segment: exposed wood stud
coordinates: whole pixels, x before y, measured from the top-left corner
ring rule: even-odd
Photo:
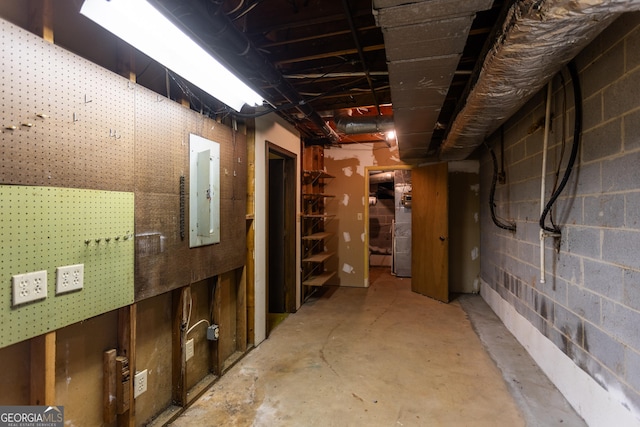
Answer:
[[[54,14],[53,7],[53,0],[29,0],[28,5],[28,22],[29,30],[35,34],[41,37],[47,42],[54,43],[53,18]]]
[[[186,335],[189,310],[188,306],[191,302],[191,289],[189,285],[182,288],[174,290],[172,296],[172,303],[174,319],[173,323],[172,344],[172,397],[173,403],[179,406],[185,406],[187,402],[186,360],[184,356],[187,334]]]
[[[55,381],[56,331],[35,337],[30,341],[31,351],[30,370],[31,374],[30,391],[30,405],[55,405]]]
[[[116,348],[103,352],[103,421],[107,424],[113,423],[116,419],[116,359],[117,353]]]
[[[136,324],[137,308],[136,304],[124,307],[118,310],[118,355],[123,356],[128,358],[130,371],[135,373]],[[135,401],[133,398],[133,380],[130,380],[129,385],[130,406],[129,410],[122,414],[118,414],[118,426],[122,427],[124,426],[131,427],[135,426]]]

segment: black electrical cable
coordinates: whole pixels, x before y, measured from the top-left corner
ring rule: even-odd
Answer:
[[[563,178],[558,187],[554,192],[545,207],[541,215],[539,222],[540,227],[544,230],[553,233],[561,233],[560,227],[555,226],[552,228],[545,225],[547,215],[567,183],[571,174],[578,152],[582,131],[582,98],[578,72],[574,60],[568,64],[568,69],[571,77],[574,90],[574,101],[575,111],[573,143],[569,160]]]
[[[489,151],[492,157],[493,163],[493,175],[491,188],[489,198],[489,202],[491,217],[495,225],[500,228],[510,231],[515,232],[516,230],[516,223],[507,223],[497,217],[495,213],[495,200],[494,202],[496,186],[498,178],[498,163],[497,158],[493,149],[484,141],[485,145]]]
[[[567,89],[565,80],[561,71],[559,74],[561,81],[561,85],[563,89],[562,116],[562,125],[561,129],[562,133],[561,140],[561,147],[559,159],[558,159],[556,171],[554,175],[554,182],[551,193],[553,194],[556,190],[558,186],[560,180],[560,176],[561,168],[563,163],[566,146],[566,141],[567,95]],[[553,216],[553,208],[549,212],[549,221],[551,222],[552,228],[557,229]]]

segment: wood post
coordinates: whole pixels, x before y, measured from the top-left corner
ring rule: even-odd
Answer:
[[[123,356],[128,358],[129,368],[132,375],[128,385],[128,391],[130,399],[129,410],[118,416],[118,426],[124,426],[131,427],[135,426],[135,401],[133,398],[133,376],[135,372],[136,323],[137,309],[136,303],[122,308],[118,310],[118,355]]]
[[[53,20],[53,0],[29,0],[28,7],[28,22],[29,30],[50,43],[54,43]]]
[[[55,405],[55,370],[56,348],[56,332],[54,331],[37,337],[32,338],[30,342],[31,349],[30,366],[31,377],[30,386],[30,405]]]
[[[181,406],[186,406],[187,402],[187,392],[186,361],[184,356],[184,352],[187,336],[187,327],[189,308],[188,308],[191,303],[191,289],[189,285],[184,287],[174,290],[172,294],[172,302],[174,317],[172,339],[172,399],[174,404]]]

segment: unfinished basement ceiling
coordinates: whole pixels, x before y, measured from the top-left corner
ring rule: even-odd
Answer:
[[[319,126],[318,115],[335,130],[334,116],[370,119],[380,122],[378,115],[393,117],[402,160],[418,161],[434,157],[486,41],[499,16],[503,2],[490,0],[425,0],[421,1],[367,0],[324,1],[320,0],[227,0],[219,2],[198,0],[153,0],[167,13],[186,27],[213,51],[249,80],[275,110],[298,128],[307,144],[388,143],[383,132],[374,128],[367,133],[351,134],[338,129],[339,141]],[[222,16],[235,28],[219,31]],[[236,37],[229,41],[230,33],[235,31],[249,43],[250,47]],[[301,98],[292,98],[287,91],[293,88]],[[300,111],[301,103],[314,111]],[[276,71],[280,77],[279,82],[271,71]],[[271,67],[266,77],[262,71]]]
[[[217,118],[234,117],[247,120],[258,114],[275,111],[298,128],[306,144],[334,145],[355,143],[394,144],[385,139],[384,132],[392,122],[396,131],[400,158],[407,163],[442,160],[460,160],[472,156],[476,147],[554,74],[621,12],[639,9],[638,0],[222,0],[149,0],[215,55],[225,62],[262,94],[267,102],[267,106],[236,113],[163,67],[138,53],[134,62],[138,83],[181,102],[188,101],[193,109]],[[67,0],[56,4],[56,43],[92,57],[103,50],[95,47],[111,36],[76,14],[82,2]],[[501,54],[506,58],[518,57],[511,75],[502,75],[500,67],[488,68]],[[529,68],[534,71],[523,80],[526,92],[519,85],[507,90],[500,83]],[[542,51],[547,60],[537,61],[534,49],[540,39],[550,41]],[[482,107],[498,93],[507,96],[491,109]],[[91,47],[76,46],[83,40],[92,40]],[[468,136],[469,123],[473,123],[474,135]],[[102,64],[114,70],[119,65]],[[85,30],[93,35],[77,36]],[[584,34],[565,30],[570,27]],[[518,39],[518,30],[526,36]],[[359,129],[354,135],[348,129]],[[97,62],[105,62],[102,54]]]

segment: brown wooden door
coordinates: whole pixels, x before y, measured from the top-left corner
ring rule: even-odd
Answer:
[[[412,287],[413,291],[444,302],[449,302],[448,281],[448,189],[447,180],[448,168],[446,162],[412,169]]]

